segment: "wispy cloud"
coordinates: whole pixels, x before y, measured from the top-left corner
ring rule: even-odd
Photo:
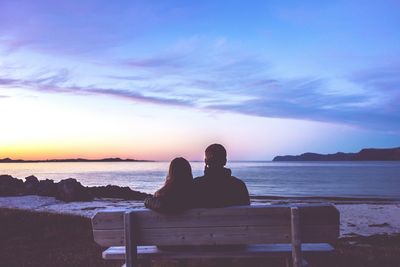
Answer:
[[[137,102],[151,103],[151,104],[175,106],[188,106],[186,107],[194,106],[193,102],[189,100],[170,97],[166,97],[146,96],[136,91],[127,89],[107,88],[91,87],[71,86],[63,85],[67,80],[68,72],[61,70],[60,72],[44,77],[40,77],[36,79],[27,80],[25,79],[12,79],[0,78],[0,86],[11,87],[16,87],[46,93],[64,93],[80,95],[102,95],[111,96]]]
[[[141,76],[135,75],[106,75],[102,77],[118,80],[136,81],[141,81],[146,79],[146,78]]]
[[[267,117],[289,118],[351,124],[360,127],[384,130],[400,131],[400,104],[400,66],[378,67],[342,75],[342,69],[325,76],[315,72],[315,68],[307,74],[303,72],[286,71],[279,59],[286,59],[291,66],[296,60],[289,57],[297,53],[306,54],[314,47],[307,41],[320,40],[331,43],[319,29],[337,23],[328,16],[308,18],[306,24],[312,24],[318,35],[304,30],[304,36],[282,22],[295,18],[290,24],[296,24],[304,14],[314,14],[314,3],[288,13],[283,12],[278,22],[271,17],[265,22],[272,25],[276,24],[279,38],[266,40],[247,31],[253,26],[257,26],[264,21],[265,11],[251,9],[263,19],[253,21],[248,16],[249,25],[229,20],[216,24],[212,31],[202,31],[204,20],[188,21],[187,25],[178,20],[187,13],[171,4],[161,4],[138,1],[107,2],[87,1],[20,1],[2,0],[0,6],[0,48],[6,48],[6,54],[25,48],[33,53],[28,65],[22,53],[15,57],[22,66],[30,66],[28,71],[0,71],[0,86],[5,89],[13,87],[45,93],[74,94],[91,96],[102,95],[126,100],[159,105],[192,107],[197,109],[239,113]],[[215,3],[198,13],[215,12],[215,18],[221,18],[219,11],[227,7]],[[327,51],[316,51],[316,55],[310,55],[310,61],[316,62]],[[91,54],[90,60],[83,57],[75,61],[69,57],[80,53]],[[247,30],[237,36],[230,31],[234,26]],[[172,20],[179,30],[175,31],[166,26]],[[289,43],[296,43],[294,54],[290,54]],[[46,70],[34,73],[39,64]],[[78,76],[67,70],[78,68]],[[239,16],[244,14],[240,9],[234,8]],[[349,40],[357,48],[360,43]],[[345,30],[352,36],[352,27]],[[278,54],[273,63],[271,55]],[[40,55],[46,55],[42,64]],[[323,21],[322,25],[317,25],[316,21]],[[379,33],[385,27],[377,27]],[[335,36],[340,37],[341,32],[336,32]],[[62,70],[49,72],[53,68]],[[324,9],[331,14],[327,5]]]
[[[162,68],[165,69],[178,69],[183,67],[184,65],[183,64],[179,62],[179,58],[170,56],[172,57],[156,57],[152,58],[134,59],[129,59],[124,61],[123,63],[127,66],[133,68],[140,68],[140,69],[144,68],[153,69],[151,68],[158,69]]]
[[[9,85],[20,85],[22,81],[21,81],[17,79],[4,78],[0,78],[0,85],[6,86]]]
[[[356,73],[350,76],[349,81],[369,92],[353,93],[329,90],[330,84],[330,78],[307,78],[287,79],[263,75],[240,77],[234,75],[241,69],[240,65],[233,64],[219,77],[215,76],[206,77],[200,73],[191,77],[179,76],[177,81],[170,82],[154,77],[155,86],[144,83],[140,77],[120,76],[109,78],[126,79],[134,83],[131,88],[120,87],[80,86],[69,84],[70,75],[68,71],[64,70],[46,75],[40,75],[35,79],[22,79],[0,78],[0,85],[13,86],[48,93],[63,93],[85,95],[101,95],[110,96],[136,102],[170,106],[183,106],[199,109],[238,113],[265,117],[290,118],[348,124],[371,129],[400,132],[400,125],[396,122],[400,121],[399,93],[400,83],[398,77],[398,71],[394,69],[368,70]],[[139,81],[142,85],[133,85]],[[156,68],[165,68],[160,65]]]
[[[172,84],[167,88],[176,88],[173,92],[181,96],[188,97],[192,91],[196,96],[194,103],[198,107],[207,110],[215,110],[267,117],[290,118],[347,124],[359,127],[387,131],[400,131],[400,108],[398,104],[400,97],[400,75],[397,67],[389,67],[370,69],[356,72],[352,75],[340,77],[325,77],[279,78],[270,74],[271,64],[259,58],[245,57],[233,55],[228,61],[218,61],[207,64],[190,64],[182,66],[182,73],[173,75],[178,76],[179,82]],[[168,64],[155,64],[151,66],[162,72]],[[153,75],[153,82],[166,83]],[[136,66],[137,68],[146,69],[148,66]],[[165,92],[174,90],[169,89]]]

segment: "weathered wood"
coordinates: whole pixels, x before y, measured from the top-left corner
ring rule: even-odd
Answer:
[[[93,230],[106,230],[123,229],[124,227],[124,215],[125,211],[106,211],[102,212],[99,212],[92,217],[92,226]]]
[[[126,267],[137,267],[138,265],[137,252],[137,234],[138,230],[136,226],[137,226],[135,220],[135,214],[132,212],[128,212],[130,213],[125,213],[124,217],[125,229],[125,235],[126,239],[125,241],[126,245],[125,249],[126,261]]]
[[[300,230],[300,220],[299,209],[296,207],[292,207],[291,210],[291,235],[292,251],[293,267],[301,267],[302,265],[301,247]]]
[[[135,210],[135,215],[137,226],[141,230],[137,239],[139,245],[185,245],[263,243],[289,243],[291,239],[290,222],[290,206],[284,205],[280,206],[270,206],[236,207],[220,209],[194,209],[178,215],[167,215],[148,210]],[[331,242],[336,240],[339,234],[339,218],[337,210],[332,206],[319,206],[305,205],[299,207],[301,224],[302,242]],[[100,212],[93,218],[94,238],[97,243],[103,246],[109,246],[124,245],[124,230],[120,212]],[[318,216],[319,212],[325,216]]]
[[[110,246],[121,246],[125,245],[124,236],[125,234],[123,229],[119,229],[121,230],[94,230],[93,233],[94,241],[101,246],[105,247]]]
[[[245,244],[270,243],[286,243],[290,242],[290,229],[287,227],[250,227],[244,226],[242,227],[230,227],[218,228],[214,227],[210,228],[181,228],[165,230],[167,229],[151,229],[142,230],[138,235],[138,241],[139,245],[211,245]],[[97,243],[102,246],[119,246],[124,245],[124,230],[118,230],[106,231],[104,230],[94,231],[94,238]]]
[[[280,257],[291,256],[292,250],[291,244],[258,244],[254,245],[249,245],[232,248],[226,246],[222,247],[202,247],[198,248],[190,247],[182,247],[181,249],[173,251],[162,250],[155,246],[139,246],[137,251],[138,253],[138,259],[150,258],[151,259],[159,258],[166,259],[177,259],[206,258],[222,258],[227,257],[231,258]],[[302,244],[302,252],[306,255],[312,253],[329,253],[335,250],[331,245],[324,243],[313,243],[311,244]],[[103,258],[109,260],[125,260],[125,247],[111,247],[103,252]]]
[[[153,229],[142,230],[138,237],[138,241],[139,245],[197,245],[228,244],[286,243],[291,243],[291,235],[289,226],[261,226],[251,227],[243,226],[241,227],[228,227],[222,228],[218,227],[200,228]],[[339,231],[338,225],[327,225],[323,226],[312,226],[303,228],[302,232],[303,242],[312,243],[333,242],[337,239]],[[111,246],[120,246],[125,244],[124,239],[124,229],[119,230],[97,230],[93,231],[94,239],[96,243],[104,247]]]
[[[134,211],[137,213],[138,223],[139,227],[144,229],[163,228],[190,227],[202,227],[204,224],[216,226],[258,225],[279,225],[283,223],[287,225],[290,218],[290,214],[287,206],[280,206],[274,207],[272,206],[267,209],[260,207],[251,207],[250,211],[248,207],[234,207],[219,209],[193,209],[177,215],[162,214],[144,209],[138,209]],[[123,212],[98,212],[93,218],[93,229],[98,230],[119,229],[123,228]]]
[[[137,222],[140,228],[147,229],[157,228],[196,227],[202,227],[204,224],[216,226],[236,226],[247,225],[251,226],[262,225],[286,225],[290,226],[290,205],[271,205],[269,206],[244,206],[213,209],[193,209],[177,215],[162,214],[144,209],[137,209]],[[335,207],[330,205],[308,205],[299,205],[302,215],[301,220],[304,225],[315,225],[332,223],[332,221],[339,221],[339,214]],[[92,219],[94,230],[123,229],[123,212],[98,212]]]
[[[160,258],[178,259],[201,258],[234,258],[284,256],[293,258],[295,267],[301,266],[302,262],[301,254],[324,248],[319,251],[332,251],[332,247],[327,244],[319,245],[300,243],[323,243],[336,241],[339,235],[339,213],[333,205],[317,205],[299,205],[295,207],[290,205],[252,206],[231,207],[218,209],[197,209],[189,210],[180,214],[168,215],[145,209],[134,210],[126,213],[125,222],[123,212],[100,212],[92,218],[93,232],[95,241],[102,246],[121,246],[117,248],[113,247],[103,253],[104,259],[124,259],[126,254],[127,267],[135,266],[138,258],[146,260]],[[183,246],[177,250],[164,251],[153,245],[164,246]],[[129,237],[125,249],[125,236]],[[234,247],[225,245],[240,245]]]

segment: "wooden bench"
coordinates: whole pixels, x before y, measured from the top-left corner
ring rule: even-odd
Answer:
[[[288,266],[291,261],[294,267],[304,266],[303,257],[310,253],[332,252],[334,248],[329,244],[335,242],[339,235],[339,211],[331,204],[305,204],[296,206],[290,205],[279,205],[241,206],[213,209],[192,209],[176,215],[161,214],[147,209],[136,209],[126,212],[99,212],[92,219],[93,232],[95,242],[102,246],[109,248],[103,252],[103,259],[126,260],[126,267],[138,266],[139,261],[149,264],[150,260],[157,259],[223,258],[286,257]],[[160,246],[180,246],[164,249],[160,249]]]

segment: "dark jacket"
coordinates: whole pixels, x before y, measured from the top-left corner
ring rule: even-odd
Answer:
[[[226,168],[207,168],[204,173],[204,176],[198,177],[194,179],[193,187],[194,193],[194,207],[213,208],[240,205],[250,205],[250,200],[248,191],[244,182],[237,178],[231,175],[231,170]]]

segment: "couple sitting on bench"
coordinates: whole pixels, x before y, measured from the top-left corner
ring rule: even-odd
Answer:
[[[166,259],[228,259],[277,257],[285,259],[287,266],[299,267],[306,265],[302,253],[309,255],[332,252],[334,248],[328,243],[335,243],[340,233],[340,218],[338,210],[332,204],[310,204],[264,205],[249,206],[249,195],[245,184],[240,180],[232,176],[230,170],[225,168],[226,160],[226,150],[220,145],[214,144],[207,148],[205,158],[206,166],[204,176],[193,179],[190,164],[183,158],[174,159],[171,163],[165,185],[152,197],[145,200],[145,206],[156,211],[145,209],[134,209],[127,211],[107,211],[99,212],[92,218],[93,234],[96,243],[107,248],[103,253],[103,258],[125,260],[125,267],[137,267],[140,259],[145,266],[150,266],[151,260]]]
[[[214,208],[239,205],[249,205],[250,201],[247,188],[243,181],[231,175],[231,170],[224,167],[227,161],[227,154],[225,148],[219,144],[211,144],[205,151],[205,165],[204,176],[193,179],[192,170],[188,161],[183,158],[176,158],[170,163],[168,175],[166,178],[165,185],[155,193],[153,197],[150,197],[145,200],[145,206],[156,211],[170,213],[177,212],[193,208]]]

